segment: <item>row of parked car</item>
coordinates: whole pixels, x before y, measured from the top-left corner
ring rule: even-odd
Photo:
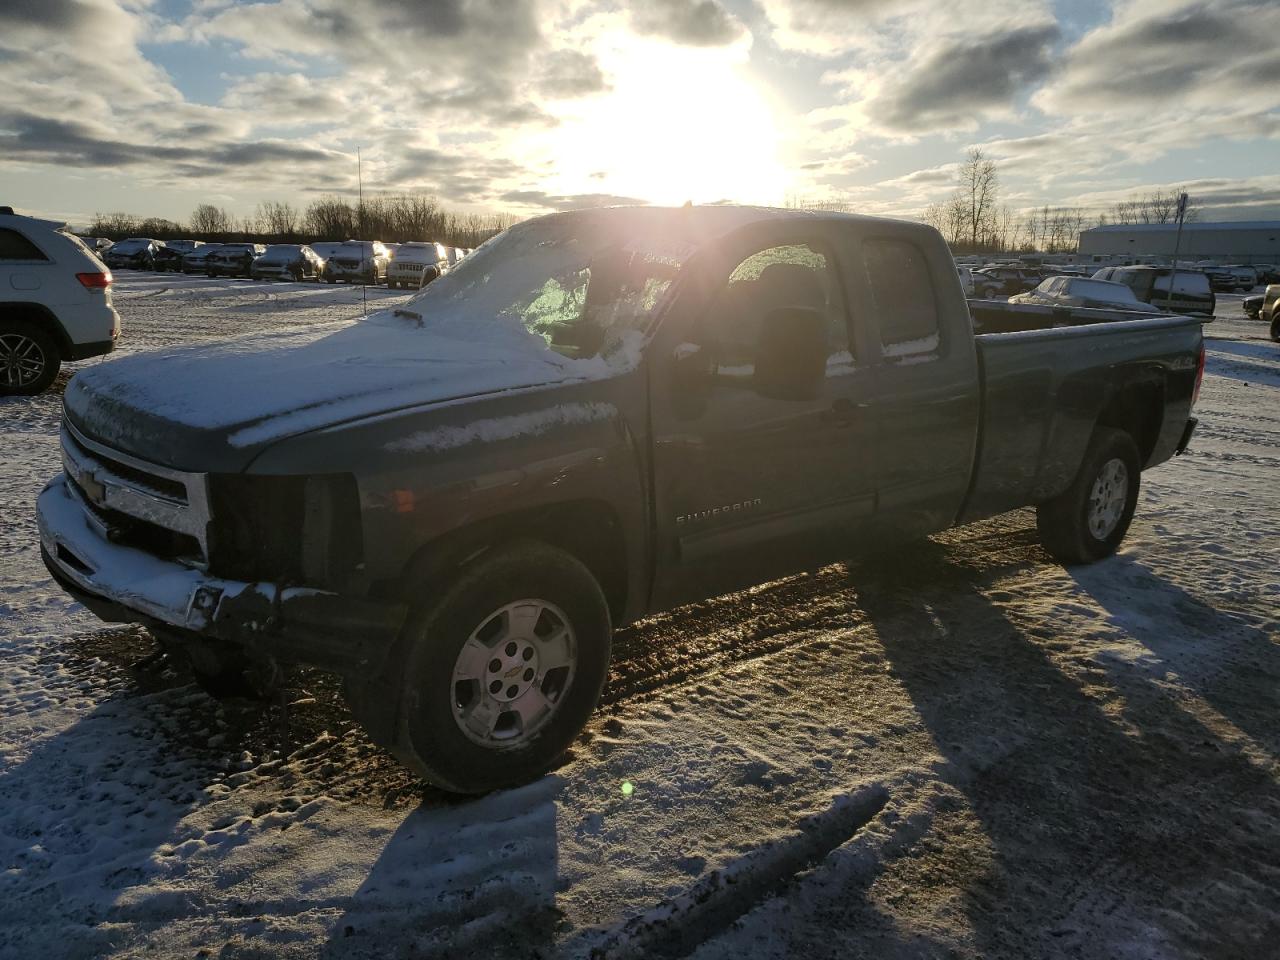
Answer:
[[[159,241],[148,238],[129,238],[100,249],[92,238],[85,242],[111,269],[130,269],[269,279],[377,284],[385,282],[391,288],[419,289],[445,273],[472,250],[428,241],[387,244],[377,241],[353,240],[308,244],[208,243],[192,240]]]
[[[1153,306],[1179,313],[1212,315],[1216,307],[1216,292],[1222,290],[1252,289],[1260,283],[1280,282],[1280,272],[1272,266],[1224,266],[1185,268],[1179,267],[1175,279],[1172,266],[1147,265],[1109,266],[1090,272],[1090,268],[1077,265],[1032,267],[998,264],[976,269],[963,266],[957,267],[967,294],[980,300],[1007,296],[1011,302],[1108,309],[1143,309]]]

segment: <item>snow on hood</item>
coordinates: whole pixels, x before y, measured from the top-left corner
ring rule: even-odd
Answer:
[[[156,462],[177,464],[165,444],[190,441],[173,428],[196,428],[204,449],[214,446],[243,450],[336,423],[401,408],[529,386],[607,376],[636,363],[639,344],[631,344],[611,359],[573,360],[560,355],[518,323],[451,323],[446,320],[421,327],[415,319],[384,310],[360,321],[317,325],[137,354],[97,365],[73,376],[64,394],[67,414],[83,429],[102,441]],[[208,469],[189,462],[181,466]]]

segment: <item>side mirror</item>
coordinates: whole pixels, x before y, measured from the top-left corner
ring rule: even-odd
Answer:
[[[828,334],[826,317],[821,311],[804,307],[782,307],[771,311],[763,317],[756,353],[753,384],[757,392],[764,396],[780,399],[802,400],[816,397],[824,380],[828,353]]]

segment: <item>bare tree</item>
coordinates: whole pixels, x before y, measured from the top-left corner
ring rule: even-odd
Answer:
[[[232,218],[228,212],[211,204],[204,203],[197,206],[191,215],[190,228],[192,233],[201,236],[217,235],[230,233],[233,229],[233,223]]]
[[[137,231],[141,235],[152,238],[163,239],[177,238],[185,231],[181,224],[164,218],[154,217],[149,217],[144,219],[138,224]]]
[[[973,147],[969,151],[959,170],[959,193],[964,202],[969,242],[976,248],[982,235],[989,231],[991,218],[998,199],[998,176],[996,163],[985,155],[981,148]]]
[[[257,218],[267,233],[277,237],[291,237],[296,233],[299,219],[298,210],[288,203],[274,202],[269,201],[258,204],[257,213]]]
[[[111,238],[121,238],[138,234],[139,219],[134,215],[122,212],[117,212],[108,214],[96,213],[90,228],[90,234],[97,236],[105,236]]]

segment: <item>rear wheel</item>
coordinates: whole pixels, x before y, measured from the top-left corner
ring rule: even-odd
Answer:
[[[1042,544],[1059,561],[1065,564],[1090,563],[1113,554],[1126,534],[1136,507],[1140,486],[1141,463],[1136,445],[1128,432],[1100,426],[1095,432],[1077,477],[1063,494],[1037,507],[1037,525]]]
[[[464,572],[434,605],[416,612],[406,627],[410,646],[402,669],[403,683],[395,752],[411,769],[442,788],[461,793],[477,793],[530,781],[550,770],[567,749],[596,706],[606,676],[611,638],[609,611],[599,584],[580,561],[563,551],[541,543],[528,542],[497,549]]]
[[[57,343],[48,332],[35,324],[23,321],[0,320],[0,396],[33,395],[41,393],[51,385],[59,370],[61,359]]]

